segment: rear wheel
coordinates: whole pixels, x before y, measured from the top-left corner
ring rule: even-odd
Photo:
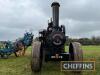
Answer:
[[[41,42],[37,42],[39,41],[35,42],[34,42],[33,46],[32,53],[31,66],[32,72],[37,72],[41,71],[42,61],[42,51]]]
[[[70,59],[69,57],[70,61],[83,61],[83,52],[81,46],[81,44],[77,42],[74,42],[70,43],[69,49]],[[77,71],[71,71],[75,74],[76,73],[77,74],[81,74],[82,73],[81,70],[79,71],[75,72]]]
[[[69,50],[70,56],[70,60],[73,61],[82,61],[83,59],[83,52],[81,46],[81,44],[77,42],[72,42],[74,43],[70,43]]]

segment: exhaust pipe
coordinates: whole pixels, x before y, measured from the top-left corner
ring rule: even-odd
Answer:
[[[58,28],[59,26],[59,10],[60,4],[57,2],[53,2],[51,6],[52,8],[53,21],[53,26],[54,28]]]

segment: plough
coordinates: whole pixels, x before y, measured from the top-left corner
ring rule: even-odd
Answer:
[[[8,56],[10,56],[13,52],[17,58],[16,50],[13,46],[13,44],[12,43],[7,41],[6,43],[5,41],[5,48],[1,49],[0,50],[0,54],[1,58],[8,58]]]
[[[16,57],[19,56],[17,53],[23,51],[22,49],[24,46],[24,49],[25,49],[29,46],[31,45],[33,38],[33,37],[32,33],[27,32],[25,33],[23,38],[14,42],[8,41],[4,42],[4,48],[1,48],[0,51],[0,57],[3,58],[8,58],[10,55],[14,53]],[[24,51],[25,51],[25,50],[24,50]]]

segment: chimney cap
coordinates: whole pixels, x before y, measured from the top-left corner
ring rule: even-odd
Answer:
[[[57,2],[53,2],[51,6],[51,7],[54,6],[59,6],[60,8],[60,4]]]

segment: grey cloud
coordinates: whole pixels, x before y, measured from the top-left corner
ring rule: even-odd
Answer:
[[[99,21],[100,19],[100,0],[73,0],[75,1],[71,0],[64,0],[66,1],[61,0],[60,2],[60,0],[58,1],[62,4],[59,5],[61,5],[60,10],[60,15],[61,19],[63,19],[67,18],[72,19],[84,21]],[[46,15],[50,15],[51,14],[50,10],[51,10],[50,4],[51,2],[44,0],[40,1],[39,0],[39,5],[40,5],[42,10],[43,10]]]
[[[73,0],[75,1],[72,0],[71,1],[67,3],[67,1],[65,2],[64,3],[61,10],[63,14],[62,13],[62,18],[67,18],[65,17],[72,19],[84,21],[99,21],[100,19],[100,0]],[[64,13],[63,11],[64,9]]]
[[[37,32],[41,29],[46,28],[47,26],[47,22],[48,18],[52,17],[52,13],[51,6],[52,1],[48,0],[0,0],[0,40],[8,40],[8,39],[12,40],[17,38],[23,35],[25,31],[25,30],[29,30],[32,29],[34,34],[37,36],[38,36]],[[66,26],[66,34],[70,36],[71,37],[90,37],[94,35],[96,36],[100,36],[98,33],[100,32],[100,21],[99,23],[100,17],[100,0],[59,0],[60,4],[61,4],[60,11],[60,24],[65,24]]]
[[[85,21],[81,21],[70,19],[64,19],[60,21],[60,24],[65,24],[66,28],[66,34],[70,35],[72,38],[73,36],[80,37],[87,37],[96,36],[100,36],[97,32],[100,32],[100,22],[98,21],[87,21],[89,22]]]

